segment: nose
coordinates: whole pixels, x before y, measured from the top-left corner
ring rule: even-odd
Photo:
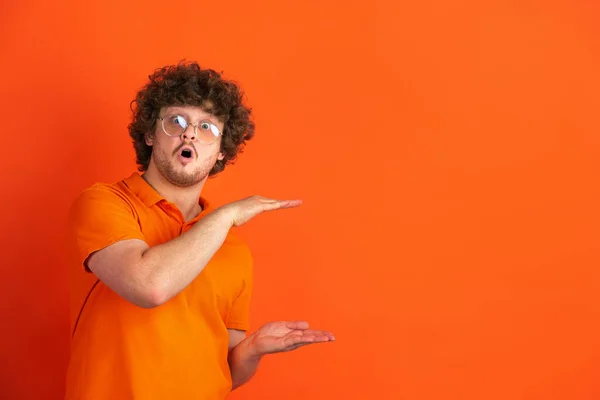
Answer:
[[[195,141],[197,138],[197,134],[196,129],[197,131],[197,126],[192,124],[189,124],[184,131],[182,135],[182,139],[187,139],[191,141]]]

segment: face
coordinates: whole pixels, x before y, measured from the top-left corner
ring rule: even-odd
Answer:
[[[195,106],[163,107],[159,114],[160,118],[177,115],[164,120],[165,125],[172,136],[167,135],[163,129],[162,121],[158,119],[153,135],[147,135],[146,143],[153,148],[150,162],[167,181],[174,185],[181,187],[189,187],[200,183],[206,179],[216,162],[223,159],[223,155],[220,151],[221,136],[217,137],[212,143],[206,144],[207,140],[201,140],[207,137],[206,128],[211,132],[216,132],[211,124],[217,128],[220,133],[223,129],[223,123],[211,114],[205,112],[201,107]],[[195,124],[198,129],[193,129]]]

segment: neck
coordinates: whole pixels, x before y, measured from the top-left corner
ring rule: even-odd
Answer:
[[[199,204],[199,198],[207,178],[205,178],[197,184],[189,187],[181,187],[174,185],[165,179],[156,169],[151,162],[151,164],[141,177],[149,184],[162,196],[168,201],[176,205],[182,213],[187,222],[199,214],[202,210]]]

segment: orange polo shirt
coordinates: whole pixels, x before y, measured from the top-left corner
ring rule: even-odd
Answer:
[[[100,281],[83,265],[90,254],[121,240],[142,239],[151,247],[168,241],[188,230],[212,208],[201,198],[202,213],[187,223],[177,207],[162,197],[135,172],[129,177],[115,184],[97,184],[83,191],[73,203],[69,216],[69,262],[71,298],[71,356],[67,374],[65,399],[107,400],[134,399],[148,400],[155,399],[224,399],[231,389],[231,378],[228,363],[228,329],[247,330],[252,282],[252,260],[248,247],[230,232],[224,244],[194,281],[180,293],[161,306],[150,309],[140,308],[123,299]]]

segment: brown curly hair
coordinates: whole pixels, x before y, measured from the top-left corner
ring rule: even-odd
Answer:
[[[157,120],[161,108],[179,105],[200,106],[207,112],[212,114],[224,123],[220,149],[224,156],[224,160],[218,160],[209,175],[212,176],[222,171],[226,165],[232,163],[248,141],[254,136],[255,125],[251,117],[252,109],[244,105],[244,94],[240,88],[235,82],[222,79],[221,74],[211,69],[202,69],[196,61],[188,63],[182,61],[175,65],[166,66],[155,70],[153,74],[149,76],[149,81],[137,94],[136,98],[131,103],[131,109],[133,113],[133,120],[128,126],[129,133],[133,141],[139,171],[144,172],[148,167],[153,149],[145,143],[145,134],[154,134]]]

